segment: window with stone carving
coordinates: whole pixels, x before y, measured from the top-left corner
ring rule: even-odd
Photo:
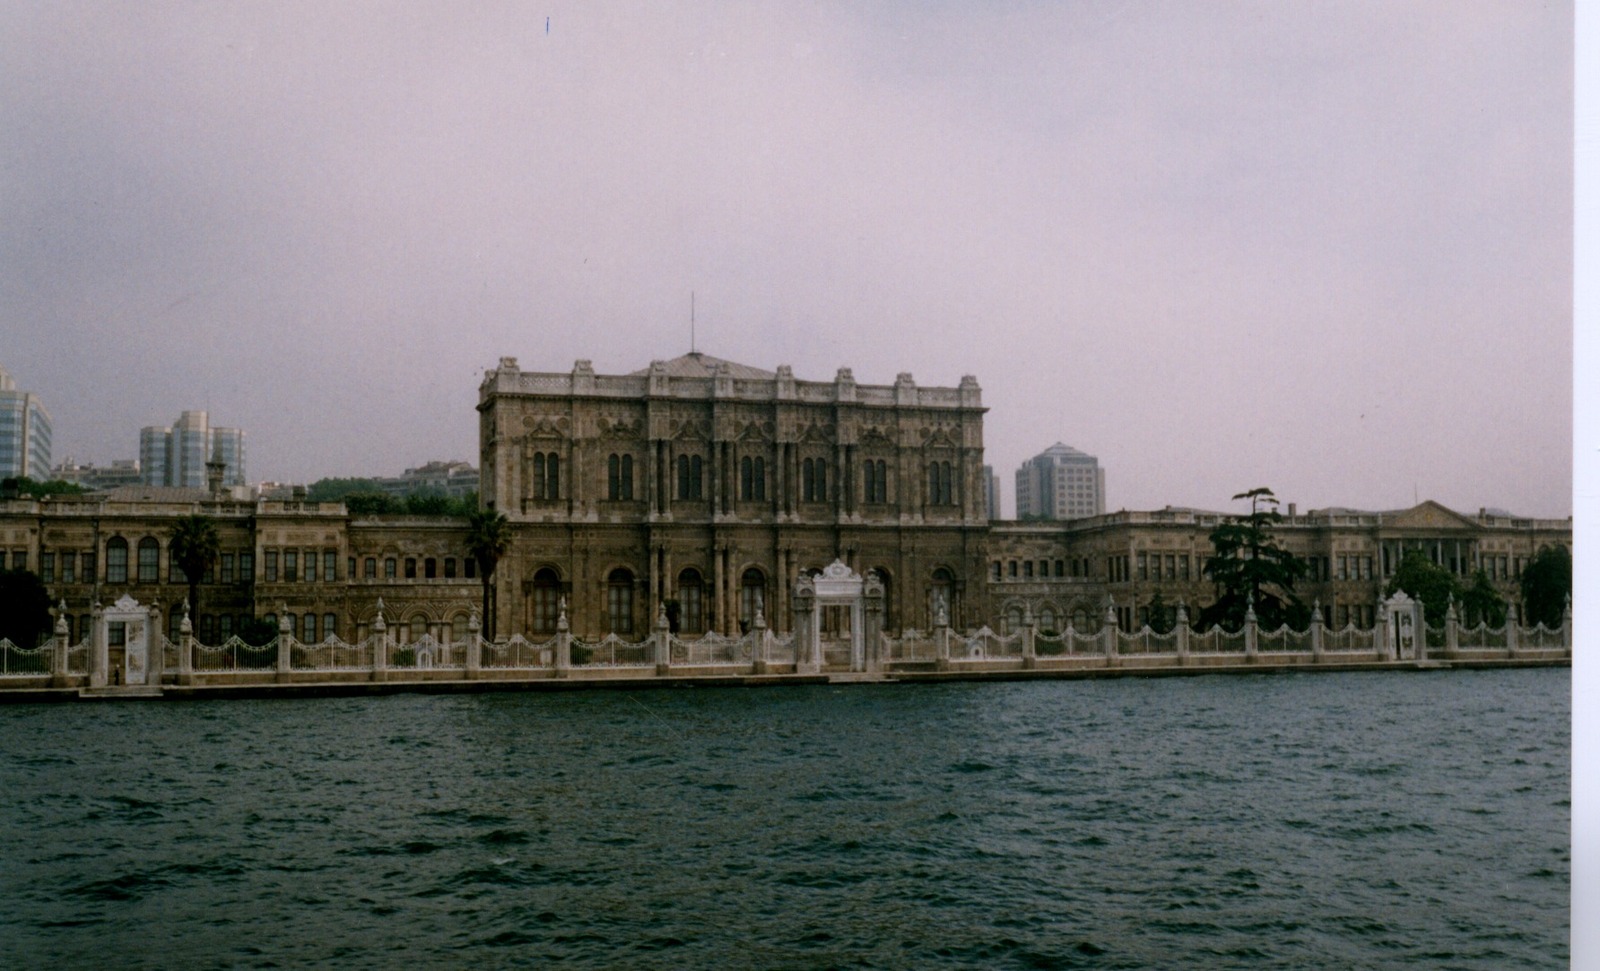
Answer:
[[[620,568],[612,571],[608,578],[607,597],[607,619],[610,632],[620,634],[633,634],[633,576],[628,570]]]
[[[678,500],[700,500],[703,496],[703,459],[699,456],[679,455],[677,459]]]

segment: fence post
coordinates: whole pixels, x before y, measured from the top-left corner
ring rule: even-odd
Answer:
[[[1024,669],[1031,669],[1037,666],[1036,640],[1036,624],[1030,608],[1025,605],[1021,624],[1020,635],[1022,665]]]
[[[66,605],[63,597],[60,602],[54,628],[55,640],[51,663],[51,687],[66,687],[68,682],[68,654],[70,647],[70,632],[66,616]]]
[[[1324,631],[1320,599],[1315,599],[1310,624],[1310,637],[1313,663],[1318,663],[1323,660],[1324,650]]]
[[[194,644],[193,627],[188,611],[186,602],[184,616],[180,622],[179,635],[179,667],[178,672],[180,684],[193,684],[193,648]]]
[[[1562,646],[1570,659],[1572,648],[1571,626],[1572,622],[1571,596],[1569,592],[1565,597],[1562,625]]]
[[[1459,652],[1459,616],[1452,594],[1449,599],[1445,619],[1445,652],[1447,657],[1455,658]]]
[[[388,633],[383,613],[383,603],[381,597],[377,603],[377,613],[372,627],[373,649],[373,681],[386,681],[389,655]]]
[[[1384,604],[1380,599],[1376,609],[1373,631],[1374,638],[1373,649],[1377,661],[1389,660],[1390,642],[1388,614]]]
[[[1514,606],[1509,610],[1505,626],[1506,646],[1509,658],[1515,658],[1518,652],[1520,632],[1519,610]]]
[[[1248,601],[1244,624],[1245,655],[1247,663],[1253,663],[1257,661],[1258,645],[1258,620],[1253,608],[1253,599]]]
[[[570,627],[566,614],[565,597],[560,599],[557,623],[555,658],[555,677],[564,678],[568,676],[571,665],[571,642]]]
[[[280,604],[279,621],[279,631],[276,674],[276,681],[281,682],[286,682],[290,680],[292,649],[294,641],[293,633],[288,617],[286,604]]]
[[[146,612],[148,654],[145,684],[156,686],[160,685],[164,674],[165,652],[165,638],[161,625],[161,614],[157,604],[152,603]]]
[[[655,622],[652,639],[655,658],[655,673],[659,676],[666,676],[670,673],[671,659],[671,637],[670,624],[662,601]]]
[[[1190,630],[1188,613],[1185,601],[1181,597],[1176,612],[1175,643],[1178,663],[1182,665],[1187,663],[1189,651],[1189,638]]]
[[[467,635],[465,666],[465,674],[468,679],[475,679],[480,676],[481,668],[481,643],[480,632],[481,628],[477,610],[475,609],[470,613],[467,629]]]
[[[752,645],[752,673],[757,674],[764,674],[768,672],[768,638],[769,634],[761,605],[758,600],[751,627]]]
[[[1113,601],[1109,596],[1101,633],[1102,643],[1102,651],[1106,658],[1108,667],[1116,664],[1117,648],[1118,621]]]
[[[109,676],[109,650],[103,604],[96,602],[91,607],[91,639],[89,667],[91,687],[106,687]]]
[[[791,601],[794,618],[793,628],[796,647],[796,674],[817,674],[821,667],[820,647],[817,636],[816,621],[815,588],[811,576],[802,576],[797,582]]]

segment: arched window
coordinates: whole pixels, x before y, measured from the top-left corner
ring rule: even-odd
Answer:
[[[952,468],[950,462],[931,462],[928,467],[929,475],[929,503],[935,505],[949,505],[955,503],[953,487]]]
[[[697,500],[702,498],[703,490],[703,459],[699,456],[679,455],[677,460],[678,472],[678,499],[683,500]]]
[[[416,642],[429,634],[429,625],[426,617],[419,614],[411,618],[408,625],[408,642]]]
[[[553,452],[538,452],[534,454],[533,469],[534,498],[540,500],[555,500],[560,498],[560,460],[558,454]]]
[[[864,498],[867,503],[881,504],[887,502],[887,469],[885,461],[868,459],[863,463],[864,491]]]
[[[464,613],[458,613],[453,618],[451,624],[451,643],[457,643],[464,642],[468,634],[468,616]]]
[[[138,542],[137,578],[139,583],[159,583],[159,545],[156,539],[152,537],[145,537]]]
[[[742,457],[740,464],[740,499],[746,501],[762,501],[766,500],[765,477],[765,465],[763,457]]]
[[[611,572],[608,578],[607,597],[607,618],[608,628],[611,632],[619,634],[631,634],[633,630],[633,577],[630,571],[620,568]]]
[[[1000,633],[1007,634],[1017,631],[1022,627],[1022,612],[1020,607],[1013,605],[1007,609],[1005,616],[1006,628]]]
[[[535,633],[550,635],[556,632],[559,613],[560,583],[555,571],[547,567],[537,571],[534,576],[532,604],[533,612],[532,625]]]
[[[802,462],[802,500],[808,502],[827,502],[827,485],[826,460],[819,458],[814,459],[808,458]]]
[[[684,569],[678,577],[679,628],[682,633],[701,633],[705,631],[704,610],[704,585],[702,575],[696,569]]]
[[[633,460],[631,455],[611,454],[608,459],[608,469],[607,492],[608,499],[616,501],[633,500]]]
[[[758,569],[752,567],[744,571],[741,577],[740,594],[740,623],[742,631],[748,631],[758,610],[765,612],[764,600],[766,583],[764,574]]]
[[[127,541],[121,537],[114,537],[108,541],[106,549],[106,583],[111,584],[126,584],[128,577],[128,555],[129,551]]]
[[[301,638],[302,642],[310,644],[317,642],[317,617],[315,613],[308,612],[302,616],[302,634]]]
[[[323,615],[323,638],[337,637],[337,618],[336,614],[330,612]],[[225,616],[224,621],[228,620]]]
[[[1055,633],[1057,629],[1056,616],[1052,608],[1048,607],[1043,607],[1040,612],[1038,624],[1039,628],[1042,632]]]

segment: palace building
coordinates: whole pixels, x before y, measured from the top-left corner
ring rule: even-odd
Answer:
[[[927,630],[941,612],[956,629],[1014,629],[1028,616],[1043,630],[1096,630],[1109,616],[1124,628],[1138,627],[1158,607],[1208,604],[1215,595],[1202,573],[1211,531],[1226,514],[1189,509],[1119,512],[1052,521],[991,522],[983,450],[984,405],[976,379],[930,388],[901,373],[892,385],[858,384],[849,368],[819,382],[692,353],[627,374],[597,375],[586,360],[562,372],[524,371],[512,357],[486,373],[479,389],[480,501],[509,518],[513,543],[494,574],[495,634],[547,638],[564,612],[574,637],[642,639],[665,610],[681,636],[738,633],[760,616],[773,631],[790,630],[795,584],[837,560],[882,584],[884,631]],[[175,635],[188,586],[167,549],[173,521],[196,512],[215,518],[222,542],[220,561],[203,580],[194,632],[203,643],[219,643],[253,619],[287,624],[299,641],[366,637],[381,612],[396,642],[463,637],[481,601],[481,586],[459,517],[351,514],[342,503],[248,496],[216,476],[205,488],[138,486],[44,500],[0,496],[0,567],[37,572],[78,638],[93,607],[129,595],[164,611],[163,629]],[[1297,593],[1332,627],[1369,625],[1389,575],[1409,548],[1465,577],[1482,568],[1514,606],[1522,566],[1544,545],[1571,545],[1571,521],[1516,518],[1483,510],[1468,516],[1425,501],[1405,511],[1287,510],[1274,536],[1311,567]]]

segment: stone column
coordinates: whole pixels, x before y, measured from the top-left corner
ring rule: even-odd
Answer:
[[[661,602],[656,617],[652,637],[655,665],[655,671],[658,676],[666,676],[670,673],[671,659],[671,637],[670,624],[665,611],[664,602]]]
[[[1324,632],[1320,599],[1314,601],[1310,623],[1310,634],[1312,657],[1314,663],[1323,661],[1324,650]]]
[[[1255,663],[1258,658],[1258,637],[1259,633],[1258,620],[1253,608],[1253,601],[1248,601],[1244,625],[1245,658],[1247,663]]]
[[[1508,657],[1515,658],[1518,652],[1521,632],[1517,608],[1513,604],[1508,610],[1508,614],[1505,626],[1506,647],[1508,652]]]
[[[1101,633],[1102,651],[1106,658],[1108,665],[1115,665],[1118,652],[1117,647],[1118,621],[1114,603],[1109,597]]]
[[[751,634],[752,640],[752,674],[764,674],[769,672],[768,654],[769,648],[769,632],[765,621],[763,607],[758,602],[752,624]]]
[[[90,673],[90,687],[107,687],[109,675],[109,648],[103,606],[97,602],[92,606],[91,615]]]
[[[165,658],[165,638],[161,625],[161,614],[157,604],[152,604],[147,610],[147,640],[150,649],[145,684],[160,686],[164,672]]]
[[[372,625],[373,663],[372,680],[378,682],[386,681],[389,655],[389,635],[383,613],[383,604],[380,597],[377,604],[377,615]]]
[[[1189,638],[1190,632],[1188,612],[1185,601],[1181,598],[1176,610],[1175,644],[1178,663],[1182,665],[1187,663],[1189,652]]]
[[[864,608],[863,612],[864,618],[862,636],[864,641],[865,669],[869,672],[880,672],[883,668],[883,651],[881,634],[883,626],[884,588],[874,575],[870,573],[863,587]]]
[[[1453,658],[1459,655],[1459,615],[1452,595],[1449,600],[1445,620],[1445,633],[1446,637],[1445,656]]]
[[[1036,639],[1036,628],[1035,621],[1030,608],[1025,606],[1020,632],[1021,636],[1021,644],[1022,664],[1025,669],[1031,669],[1037,667]]]
[[[479,677],[481,672],[482,655],[480,631],[481,627],[477,611],[473,610],[470,615],[467,627],[467,633],[465,665],[465,674],[468,679],[475,679]]]
[[[810,577],[802,577],[797,583],[792,601],[794,620],[794,640],[796,647],[796,674],[814,674],[820,672],[819,646],[817,641],[815,591]]]
[[[277,682],[286,682],[290,680],[292,649],[294,638],[288,617],[286,604],[281,604],[279,615],[279,631],[277,655],[276,678]]]
[[[556,677],[561,678],[567,677],[570,671],[571,663],[571,643],[570,626],[567,618],[565,597],[559,603],[554,664]]]
[[[933,621],[933,631],[935,644],[936,670],[949,670],[951,661],[950,652],[950,641],[951,635],[946,608],[942,600],[936,598],[935,603]]]
[[[70,632],[66,616],[66,606],[64,598],[59,603],[56,622],[54,628],[55,641],[52,652],[51,665],[51,686],[59,688],[68,686],[68,653],[70,649]]]
[[[179,684],[193,684],[194,643],[193,626],[185,603],[185,613],[180,623],[179,664]]]
[[[1392,652],[1388,614],[1385,606],[1381,600],[1376,609],[1373,631],[1374,635],[1374,653],[1377,660],[1382,661],[1392,659]]]

